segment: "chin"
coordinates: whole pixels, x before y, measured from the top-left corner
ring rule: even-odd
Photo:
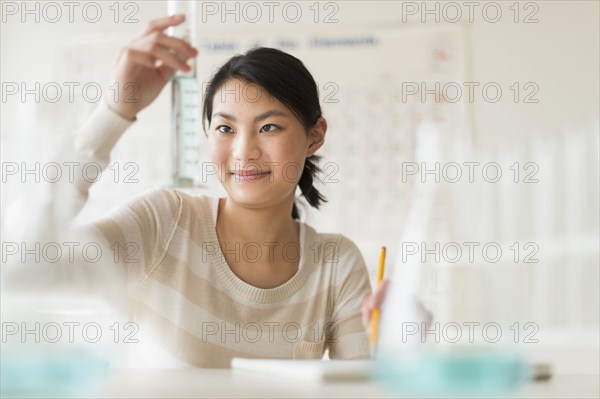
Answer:
[[[264,187],[252,187],[252,185],[248,185],[247,187],[229,187],[226,189],[229,198],[235,202],[250,208],[258,208],[270,206],[280,203],[290,196],[290,192],[277,192],[273,190],[264,190]]]
[[[260,189],[256,187],[229,187],[227,190],[229,198],[238,203],[246,205],[252,205],[256,206],[263,205],[269,202],[273,193],[265,192],[264,188]]]

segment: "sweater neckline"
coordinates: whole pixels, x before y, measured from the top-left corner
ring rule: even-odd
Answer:
[[[251,301],[262,303],[273,303],[282,301],[288,298],[298,291],[305,283],[314,266],[314,262],[306,262],[309,258],[308,249],[309,243],[313,242],[314,229],[302,222],[298,222],[300,225],[300,234],[301,252],[299,270],[288,280],[282,284],[276,287],[266,289],[257,287],[247,283],[234,274],[230,267],[227,263],[221,249],[216,231],[216,226],[213,220],[213,213],[210,201],[212,197],[201,197],[203,202],[201,207],[204,235],[208,243],[217,243],[215,250],[209,252],[209,256],[212,264],[217,274],[224,285],[229,289],[239,295]],[[216,212],[214,215],[216,221]]]

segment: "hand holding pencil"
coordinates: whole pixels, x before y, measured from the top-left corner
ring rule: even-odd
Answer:
[[[383,279],[386,251],[385,247],[382,247],[380,252],[378,272],[376,287],[375,292],[364,300],[362,311],[363,317],[363,325],[370,337],[370,343],[373,348],[377,342],[379,319],[379,313],[383,303],[389,282],[389,281]]]

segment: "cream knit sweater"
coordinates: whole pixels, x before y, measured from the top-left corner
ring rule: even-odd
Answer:
[[[131,308],[131,319],[149,339],[134,347],[145,366],[163,366],[230,367],[231,357],[294,359],[320,359],[327,348],[331,359],[360,359],[369,357],[368,339],[361,323],[361,306],[364,299],[371,291],[367,270],[361,254],[355,244],[344,235],[319,233],[305,223],[300,223],[300,268],[294,276],[282,285],[271,289],[257,288],[243,281],[234,274],[225,260],[215,229],[216,199],[204,196],[196,196],[172,189],[155,189],[137,196],[87,227],[106,246],[117,246]],[[132,123],[113,112],[102,101],[81,129],[76,132],[75,151],[80,161],[107,166],[112,148]],[[80,179],[70,184],[62,205],[74,213],[63,217],[74,217],[86,202],[91,182]],[[256,242],[264,251],[269,247]]]

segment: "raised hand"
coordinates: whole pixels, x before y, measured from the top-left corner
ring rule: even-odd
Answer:
[[[151,21],[140,35],[121,48],[113,64],[114,66],[111,89],[105,99],[109,107],[123,117],[135,121],[136,114],[154,101],[176,71],[188,72],[191,68],[185,63],[188,59],[197,55],[198,51],[183,39],[168,36],[163,32],[167,28],[181,24],[185,19],[185,15],[174,15]]]

